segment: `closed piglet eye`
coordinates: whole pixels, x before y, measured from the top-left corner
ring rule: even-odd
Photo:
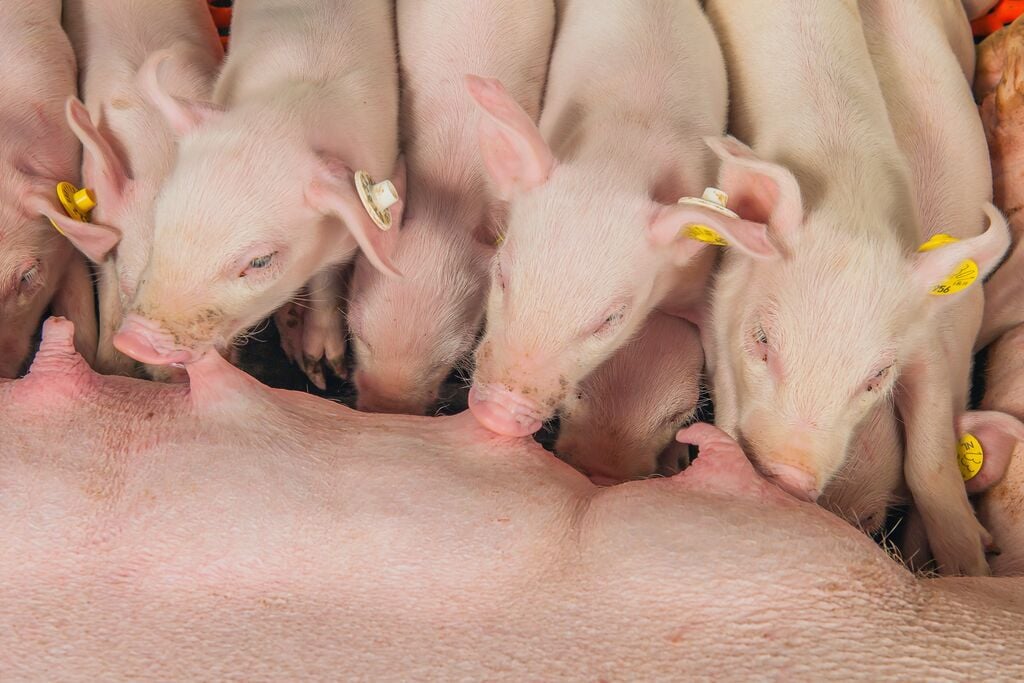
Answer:
[[[35,291],[41,283],[41,277],[40,262],[37,260],[25,265],[18,277],[17,290],[22,295],[30,294]]]
[[[251,258],[239,275],[240,278],[248,277],[259,274],[267,271],[274,262],[277,252],[270,253],[261,255]]]
[[[508,284],[508,267],[507,258],[503,251],[495,261],[496,263],[496,273],[499,286],[501,292],[505,292]]]
[[[596,327],[591,334],[599,336],[607,334],[620,325],[625,318],[626,309],[626,305],[624,304],[612,309],[607,312],[602,320]]]
[[[758,323],[755,327],[752,333],[752,343],[750,347],[752,354],[763,362],[767,363],[769,348],[767,335],[762,325]]]
[[[885,382],[891,370],[892,366],[891,364],[880,369],[868,381],[865,390],[868,392],[873,392],[878,391]]]

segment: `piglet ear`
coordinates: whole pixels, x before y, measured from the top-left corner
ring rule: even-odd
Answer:
[[[964,483],[969,494],[973,494],[983,492],[1000,481],[1005,474],[1010,461],[1018,444],[1024,440],[1024,424],[1011,415],[996,411],[969,411],[962,414],[958,421],[959,434],[972,434],[981,445],[982,455],[981,469],[970,479]],[[976,459],[976,455],[968,453],[964,457]]]
[[[756,156],[752,149],[732,136],[718,138],[710,137],[704,140],[722,162],[719,178],[719,187],[729,195],[729,207],[744,219],[767,225],[773,235],[786,243],[794,237],[803,220],[803,206],[799,185],[791,172],[783,167],[763,160]]]
[[[162,71],[170,65],[166,63],[174,57],[171,49],[164,49],[152,53],[141,66],[138,75],[138,83],[143,92],[157,110],[161,113],[176,135],[184,136],[223,114],[223,108],[209,102],[204,102],[175,97],[167,91],[162,81]]]
[[[321,168],[306,191],[306,200],[313,209],[324,216],[331,216],[340,219],[355,239],[360,248],[372,264],[386,275],[401,277],[401,273],[390,259],[398,238],[399,228],[394,215],[392,226],[389,230],[382,230],[371,218],[358,195],[353,171],[338,160],[324,158]]]
[[[57,198],[56,181],[49,181],[41,179],[33,179],[29,182],[30,187],[25,197],[25,210],[32,214],[46,216],[56,227],[78,250],[95,263],[102,263],[121,240],[121,232],[115,228],[96,223],[79,221],[69,217],[61,206]]]
[[[470,95],[483,111],[479,127],[479,142],[484,163],[500,195],[506,200],[518,193],[526,192],[546,182],[555,165],[554,156],[531,118],[507,91],[500,81],[472,75],[465,75],[465,85]]]
[[[656,246],[673,249],[673,259],[678,264],[683,264],[709,244],[716,244],[736,249],[754,258],[765,259],[779,256],[780,252],[771,241],[765,224],[732,217],[708,208],[687,204],[662,206],[656,210],[648,226],[647,232],[649,241]],[[699,232],[711,238],[711,242],[696,239],[689,229],[695,226],[706,229]],[[708,234],[707,228],[714,232]]]
[[[972,286],[980,286],[982,281],[998,264],[1010,245],[1010,235],[1005,218],[992,204],[986,203],[982,207],[991,224],[984,233],[975,237],[943,245],[933,249],[915,254],[913,258],[913,277],[922,294],[933,293],[945,293],[949,295],[930,297],[940,301],[956,300],[958,292],[965,291]],[[973,261],[976,267],[976,274],[973,270],[967,261]],[[941,290],[948,289],[948,293]]]
[[[83,145],[85,155],[83,169],[88,177],[92,190],[97,194],[97,202],[106,208],[120,204],[123,198],[125,187],[129,180],[125,167],[107,137],[97,129],[82,102],[72,95],[67,99],[65,114],[70,127]]]

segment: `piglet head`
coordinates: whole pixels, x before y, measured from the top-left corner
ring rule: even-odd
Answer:
[[[48,218],[71,222],[66,216],[57,199],[57,180],[36,172],[27,164],[22,168],[3,168],[0,173],[0,225],[0,377],[16,377],[29,355],[33,335],[44,312],[52,302],[57,314],[69,314],[59,306],[71,259],[77,258],[70,244],[51,223]],[[78,285],[89,287],[87,280]]]
[[[875,407],[890,396],[899,376],[919,360],[935,313],[963,293],[933,294],[966,259],[973,259],[980,272],[974,287],[995,266],[1009,242],[1005,222],[991,206],[984,207],[992,224],[984,234],[921,253],[897,239],[898,231],[884,225],[897,219],[892,207],[832,202],[805,212],[798,183],[788,170],[757,158],[751,150],[732,138],[710,142],[723,161],[720,183],[742,219],[766,224],[780,253],[772,258],[752,259],[735,250],[729,252],[714,293],[714,336],[720,361],[716,370],[716,407],[721,406],[725,427],[735,433],[756,463],[790,492],[813,501],[845,463],[854,430]],[[712,225],[734,219],[707,217]]]
[[[287,121],[276,120],[272,114],[256,121],[247,110],[227,112],[209,103],[183,101],[164,92],[159,79],[160,66],[165,57],[158,53],[139,73],[144,89],[180,139],[177,163],[155,202],[152,246],[115,346],[136,359],[149,364],[188,363],[212,347],[224,348],[237,335],[280,306],[318,270],[351,258],[358,245],[377,268],[397,275],[388,257],[399,230],[384,231],[374,223],[359,197],[353,171],[340,160],[311,148]]]
[[[403,220],[402,237],[392,257],[404,278],[388,278],[363,258],[357,259],[349,299],[348,318],[355,358],[354,380],[358,390],[358,409],[374,412],[426,414],[437,401],[439,389],[454,367],[468,357],[475,343],[482,320],[494,240],[487,241],[488,230],[475,230],[490,218],[461,207],[457,202],[419,202],[414,195],[410,213]]]
[[[660,184],[641,158],[634,173],[611,167],[603,160],[559,164],[532,120],[497,81],[467,76],[467,90],[482,111],[479,130],[481,153],[496,190],[510,202],[507,230],[492,269],[485,335],[478,349],[470,408],[483,425],[501,434],[521,436],[533,433],[575,392],[579,382],[633,335],[662,295],[666,272],[684,264],[708,245],[679,236],[686,218],[671,215],[673,207],[663,206],[652,197],[652,188]],[[762,224],[738,223],[738,230],[749,229],[764,236]],[[737,245],[749,241],[734,235]]]
[[[614,483],[653,475],[662,464],[664,451],[677,452],[675,433],[691,419],[698,403],[703,354],[697,329],[685,321],[654,311],[634,339],[583,381],[578,389],[566,402],[561,415],[559,436],[554,448],[558,455],[588,475],[596,483]]]

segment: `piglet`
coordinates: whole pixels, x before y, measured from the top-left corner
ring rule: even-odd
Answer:
[[[654,310],[634,339],[620,349],[581,383],[577,392],[567,400],[560,418],[560,429],[555,448],[557,454],[599,484],[605,485],[649,476],[664,468],[664,474],[677,471],[688,463],[688,449],[674,440],[676,432],[693,417],[698,404],[704,358],[697,329],[684,320]]]
[[[436,403],[439,388],[452,369],[472,351],[481,322],[501,208],[493,189],[487,184],[485,167],[478,151],[476,125],[481,115],[463,88],[462,75],[470,71],[499,79],[532,122],[537,119],[550,54],[555,12],[553,0],[521,0],[513,3],[491,0],[453,5],[419,0],[399,0],[396,8],[402,72],[402,121],[409,187],[401,238],[392,259],[405,278],[387,278],[365,258],[357,259],[347,314],[354,343],[355,377],[360,410],[424,414]]]
[[[686,228],[696,210],[676,201],[682,197],[699,196],[711,181],[716,165],[701,139],[721,133],[725,123],[726,81],[718,44],[698,2],[689,0],[667,3],[654,0],[570,0],[563,4],[539,129],[499,80],[468,76],[467,88],[485,114],[479,128],[481,153],[497,193],[510,201],[507,230],[492,271],[484,337],[478,347],[469,407],[481,424],[502,435],[523,436],[536,432],[576,390],[581,380],[630,340],[656,305],[664,303],[666,312],[698,319],[704,300],[704,286],[717,253],[706,243],[690,239]],[[763,225],[739,222],[722,229],[725,240],[753,255],[770,250]]]
[[[990,203],[987,155],[963,68],[951,47],[943,12],[959,12],[961,39],[970,40],[960,3],[860,2],[867,28],[842,0],[760,2],[709,0],[705,5],[722,39],[733,85],[733,130],[753,147],[731,138],[711,142],[724,162],[719,183],[742,218],[770,225],[775,256],[758,261],[731,249],[715,282],[710,352],[717,420],[742,442],[759,467],[793,494],[813,501],[844,466],[859,424],[879,405],[893,398],[904,424],[906,481],[928,532],[928,540],[944,573],[987,573],[983,550],[990,537],[973,516],[956,464],[955,415],[966,407],[972,344],[981,319],[980,281],[1002,257],[1009,242],[1005,221]],[[706,222],[714,229],[737,220],[709,211]],[[967,260],[974,261],[969,276],[953,278]],[[928,240],[939,231],[951,233],[950,240]],[[807,73],[807,64],[816,64],[817,76]]]
[[[153,241],[153,205],[161,186],[173,167],[176,152],[174,136],[161,115],[144,94],[137,75],[148,55],[159,50],[151,59],[168,61],[161,75],[168,90],[176,96],[209,99],[223,52],[207,4],[201,0],[155,3],[144,6],[130,0],[67,0],[64,4],[64,21],[77,53],[83,102],[75,98],[69,99],[66,112],[69,125],[84,145],[83,181],[95,194],[97,204],[88,223],[73,220],[61,212],[49,214],[78,249],[99,267],[100,336],[95,369],[105,374],[135,374],[135,361],[114,349],[112,338],[122,322],[122,310],[135,293]],[[151,376],[165,376],[167,372],[161,365],[147,368]]]
[[[60,0],[31,0],[4,5],[4,19],[0,32],[0,62],[3,66],[3,86],[0,97],[3,143],[0,153],[0,190],[4,199],[0,203],[0,377],[17,377],[31,352],[32,339],[47,308],[75,321],[75,346],[91,362],[96,351],[96,317],[89,266],[45,216],[63,215],[64,210],[58,198],[57,184],[65,181],[78,185],[81,146],[63,122],[63,101],[76,92],[76,61],[61,22]]]
[[[215,87],[213,102],[177,96],[167,82],[172,57],[150,59],[141,73],[143,89],[178,137],[178,158],[155,203],[152,248],[113,344],[142,363],[191,363],[212,347],[223,349],[239,334],[284,304],[302,286],[352,258],[358,245],[381,270],[396,273],[388,258],[400,221],[395,186],[385,182],[396,166],[398,98],[392,3],[386,0],[310,1],[250,0],[234,8],[231,51]],[[332,307],[333,296],[319,299]]]

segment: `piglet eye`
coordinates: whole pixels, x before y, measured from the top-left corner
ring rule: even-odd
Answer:
[[[767,345],[768,341],[767,335],[762,326],[758,325],[755,331],[755,339],[758,344],[762,344]]]
[[[625,306],[621,306],[606,316],[606,317],[593,333],[596,335],[601,335],[608,332],[624,320],[625,316],[626,308]]]
[[[268,267],[272,261],[274,254],[272,253],[252,259],[249,264],[249,268],[256,269],[262,269]]]
[[[39,264],[35,262],[32,266],[23,272],[20,278],[19,285],[23,290],[31,287],[36,281],[39,275]]]
[[[271,265],[277,252],[272,252],[272,253],[253,258],[249,263],[246,269],[239,274],[239,277],[244,277],[252,271],[264,270]]]
[[[879,370],[868,382],[866,389],[869,392],[877,390],[888,374],[893,365],[889,365]]]

